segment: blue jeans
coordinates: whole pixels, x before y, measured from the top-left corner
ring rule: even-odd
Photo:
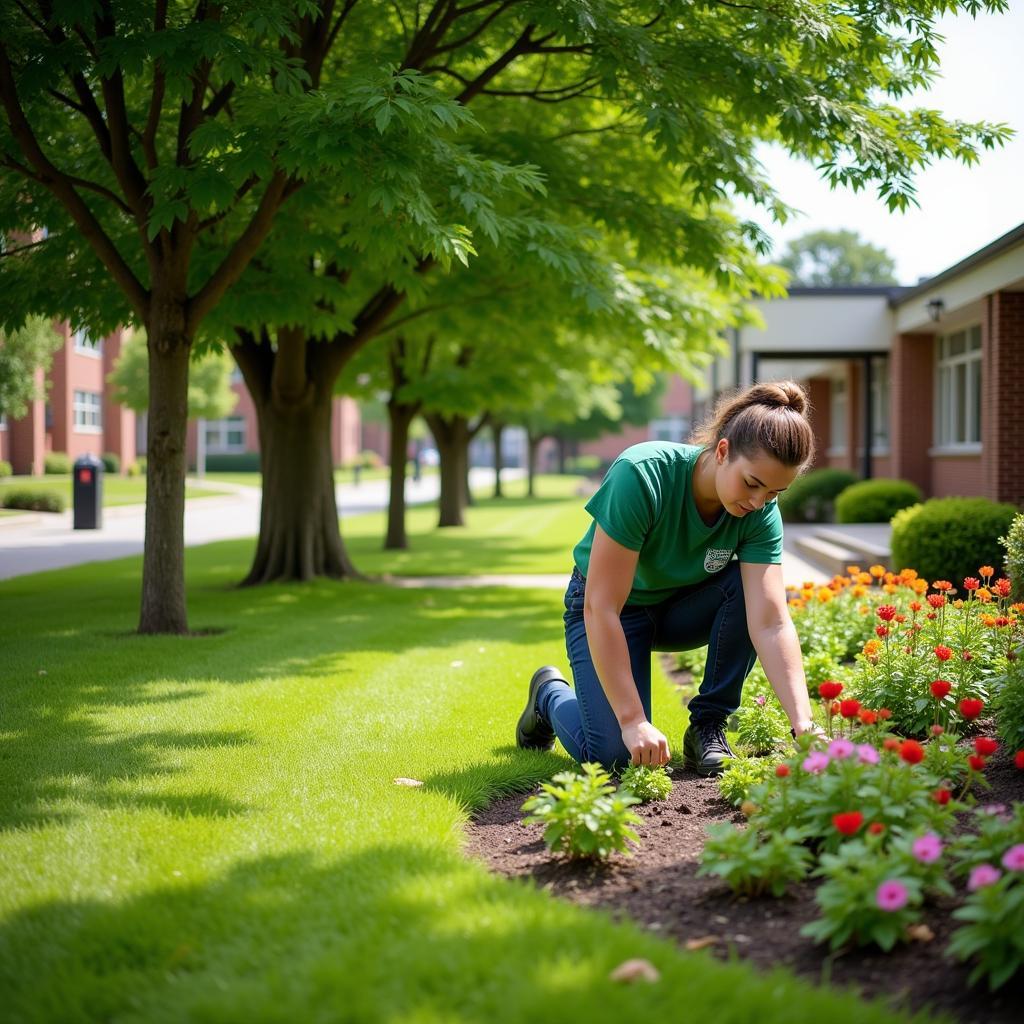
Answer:
[[[708,645],[705,674],[697,695],[689,703],[690,723],[723,722],[740,706],[743,683],[757,659],[748,632],[739,562],[733,561],[722,571],[697,584],[681,588],[659,604],[644,606],[624,606],[620,618],[627,644],[634,679],[647,719],[651,720],[651,651],[681,651]],[[543,685],[538,693],[537,706],[540,715],[549,722],[565,749],[579,762],[596,761],[609,769],[627,766],[631,758],[621,738],[621,729],[599,681],[590,652],[583,615],[585,579],[575,568],[565,594],[565,638],[575,689],[554,681]]]

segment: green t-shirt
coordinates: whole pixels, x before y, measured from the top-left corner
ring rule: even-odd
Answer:
[[[724,569],[735,554],[741,563],[781,564],[783,531],[781,517],[775,500],[741,518],[724,511],[710,527],[700,517],[693,497],[692,472],[702,447],[664,442],[643,442],[627,449],[613,462],[600,487],[585,507],[595,520],[573,551],[574,561],[586,577],[596,524],[614,541],[640,554],[628,605],[655,605],[680,587],[695,584]]]

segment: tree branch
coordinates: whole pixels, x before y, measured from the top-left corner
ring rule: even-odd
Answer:
[[[347,17],[356,4],[357,0],[347,0],[345,5],[328,34],[325,47],[325,54],[330,52],[337,37]]]
[[[522,0],[503,0],[496,9],[489,14],[472,30],[465,35],[443,46],[439,46],[434,49],[434,55],[452,51],[457,49],[471,41],[482,33],[496,19],[508,9]],[[479,9],[480,4],[467,8],[457,9],[456,19],[472,10]]]

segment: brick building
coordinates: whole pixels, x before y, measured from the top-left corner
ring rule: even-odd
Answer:
[[[758,301],[766,326],[735,331],[730,354],[717,360],[708,371],[706,386],[697,396],[696,411],[699,416],[720,392],[756,381],[790,377],[803,381],[809,390],[818,445],[816,466],[845,466],[865,477],[895,477],[911,480],[929,496],[978,495],[1024,505],[1024,225],[1020,226],[948,269],[912,287],[793,288],[785,299]]]

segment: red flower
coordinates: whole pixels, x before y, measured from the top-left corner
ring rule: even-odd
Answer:
[[[933,612],[929,612],[926,616],[927,620],[932,620],[936,619],[937,615]]]
[[[965,662],[969,662],[974,658],[970,651],[964,650],[962,653],[962,658]]]
[[[1008,617],[1000,616],[995,619],[995,626],[1000,628],[1009,625],[1010,621]]]
[[[840,702],[840,713],[844,718],[851,719],[857,716],[860,710],[861,706],[860,702],[854,699],[847,699]]]
[[[899,751],[902,742],[894,737],[887,737],[883,742],[883,749],[890,751]]]
[[[969,591],[973,591],[978,589],[980,585],[980,581],[974,577],[969,577],[963,580],[964,588]]]
[[[1012,588],[1010,580],[1005,578],[1001,578],[993,584],[994,591],[1001,597],[1009,597]]]
[[[777,778],[784,778],[790,775],[790,770],[787,764],[780,764],[776,766],[775,773]]]
[[[944,645],[940,644],[935,646],[934,652],[937,659],[942,662],[948,661],[953,655],[952,649]]]
[[[891,719],[892,713],[890,709],[883,707],[878,709],[877,714],[879,719],[886,720]]]
[[[987,761],[985,757],[977,754],[968,755],[968,763],[971,770],[980,772],[983,771],[986,765]]]
[[[946,603],[946,599],[944,595],[938,594],[932,594],[927,597],[928,604],[935,609],[943,607]]]
[[[882,605],[877,610],[877,616],[885,622],[893,621],[897,613],[896,607],[891,605]]]
[[[826,700],[833,700],[842,692],[843,684],[835,681],[823,681],[819,687],[819,693],[822,698]]]
[[[885,825],[880,822],[872,822],[868,827],[868,832],[873,835],[881,835],[885,830]]]
[[[935,736],[939,736],[943,734],[945,730],[942,725],[935,724],[931,726],[931,734]]]
[[[909,606],[910,610],[915,613],[921,611],[923,606],[920,602],[916,601],[910,601]]]
[[[940,700],[947,696],[953,687],[950,682],[939,679],[934,681],[930,685],[930,689],[934,698]]]
[[[983,710],[984,704],[982,700],[974,698],[964,698],[959,702],[958,709],[962,717],[968,720],[973,720],[979,716]]]
[[[859,718],[862,723],[869,726],[875,724],[877,720],[877,715],[875,711],[867,709],[864,709],[859,712]]]
[[[952,794],[950,790],[946,788],[938,788],[932,792],[932,798],[939,804],[944,806],[948,804],[951,798]]]
[[[906,621],[906,616],[903,614],[897,614],[895,617],[895,621],[901,624]]]
[[[854,835],[860,828],[863,823],[863,814],[858,811],[849,811],[836,814],[832,819],[833,824],[838,831],[842,834],[848,836]]]
[[[899,754],[902,759],[908,763],[913,765],[922,761],[925,754],[923,746],[918,742],[911,739],[906,739],[899,746]]]
[[[875,630],[877,637],[884,638],[888,636],[889,632],[888,628],[882,625],[878,625]]]
[[[994,739],[989,737],[977,737],[974,741],[974,747],[977,754],[983,756],[990,756],[996,752],[999,746],[998,742]]]
[[[1014,762],[1016,767],[1021,770],[1024,770],[1024,749],[1023,749],[1016,752],[1014,756]]]

